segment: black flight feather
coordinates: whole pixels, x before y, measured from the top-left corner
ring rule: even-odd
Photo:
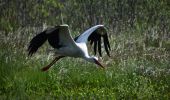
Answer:
[[[104,40],[104,45],[107,55],[110,56],[110,54],[108,48],[110,49],[110,45],[107,38],[107,35],[105,35],[103,36]]]
[[[102,56],[101,49],[101,35],[98,40],[98,51],[100,56]]]
[[[31,56],[32,56],[32,54],[36,52],[40,46],[42,46],[43,43],[47,40],[47,36],[46,31],[44,31],[40,33],[33,38],[30,42],[30,44],[28,48],[28,53],[29,51],[28,55]]]
[[[97,41],[94,41],[94,53],[96,56],[97,46]]]

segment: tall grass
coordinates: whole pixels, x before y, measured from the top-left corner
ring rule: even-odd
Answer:
[[[30,39],[33,37],[32,33],[36,33],[35,29],[28,28],[27,30],[20,29],[16,32],[9,34],[6,36],[1,32],[0,57],[0,98],[3,99],[71,99],[69,98],[76,99],[104,99],[154,99],[170,99],[170,69],[169,67],[170,63],[168,46],[166,47],[156,47],[153,45],[146,45],[146,40],[145,35],[139,33],[138,31],[134,34],[130,32],[125,32],[119,35],[113,35],[110,37],[112,50],[111,53],[113,55],[109,58],[104,54],[103,61],[106,65],[106,69],[104,70],[97,67],[93,64],[83,61],[85,60],[80,59],[64,58],[59,61],[51,68],[46,72],[41,72],[40,69],[43,66],[48,64],[52,60],[52,56],[49,56],[46,52],[47,45],[45,45],[32,57],[28,57],[27,54],[26,49]],[[165,40],[165,44],[169,45],[169,40]],[[151,43],[155,41],[149,41]]]

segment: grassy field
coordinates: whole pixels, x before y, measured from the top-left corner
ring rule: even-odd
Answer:
[[[155,46],[154,38],[151,38],[148,42],[145,35],[139,33],[135,33],[126,32],[119,35],[110,35],[110,41],[112,50],[111,51],[111,56],[110,58],[104,55],[102,59],[106,66],[105,70],[99,68],[95,65],[87,62],[81,59],[64,58],[59,61],[50,69],[46,72],[41,72],[40,69],[51,61],[53,57],[48,55],[47,50],[47,45],[45,45],[32,57],[28,57],[26,49],[30,40],[33,36],[34,31],[29,30],[25,31],[20,31],[20,30],[15,33],[10,33],[5,36],[5,34],[1,33],[0,50],[0,99],[22,99],[26,100],[41,99],[84,99],[108,99],[112,100],[117,99],[139,99],[143,100],[148,99],[157,99],[166,100],[170,99],[170,47],[170,42],[168,39],[160,40],[159,43],[159,47]]]

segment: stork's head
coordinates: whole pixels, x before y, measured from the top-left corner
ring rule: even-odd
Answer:
[[[100,60],[96,57],[92,57],[91,60],[91,62],[93,62],[99,66],[103,68],[106,68],[98,61]]]

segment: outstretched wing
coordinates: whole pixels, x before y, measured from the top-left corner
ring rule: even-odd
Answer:
[[[35,53],[38,49],[40,47],[46,42],[47,39],[49,43],[53,48],[58,49],[64,46],[70,46],[75,45],[75,44],[74,40],[73,40],[68,28],[68,25],[59,25],[61,26],[56,26],[52,28],[48,29],[46,29],[46,30],[42,32],[37,35],[32,39],[28,48],[28,53],[29,51],[28,55],[30,55],[30,56]]]
[[[47,36],[46,31],[44,31],[40,33],[33,38],[30,42],[30,44],[28,48],[28,53],[29,51],[28,55],[31,56],[32,56],[32,54],[36,52],[41,45],[42,47],[42,43],[43,45],[47,39]]]
[[[110,56],[109,49],[110,51],[110,44],[108,38],[107,32],[105,27],[102,25],[98,25],[94,26],[90,28],[80,35],[75,38],[74,40],[78,43],[84,42],[87,43],[89,41],[92,46],[94,43],[94,51],[95,55],[98,47],[98,49],[99,55],[102,56],[101,49],[101,44],[102,40],[101,39],[103,38],[104,45],[107,55]]]

